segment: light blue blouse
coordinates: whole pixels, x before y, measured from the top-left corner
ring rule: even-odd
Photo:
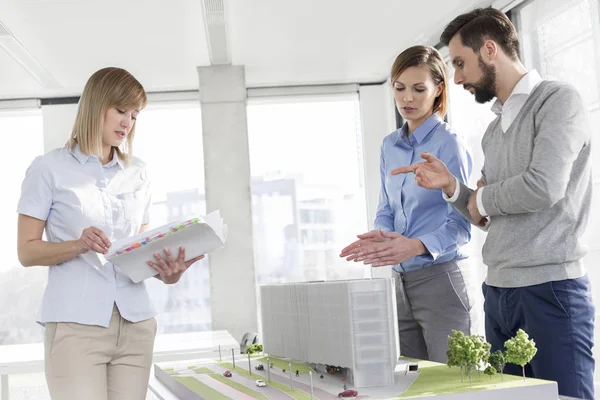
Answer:
[[[420,187],[416,184],[413,173],[391,176],[390,171],[399,167],[425,161],[419,156],[423,152],[428,152],[440,159],[446,164],[452,174],[463,182],[467,182],[472,171],[472,159],[465,141],[452,130],[438,115],[434,114],[407,137],[407,124],[384,138],[381,149],[381,192],[374,225],[374,229],[397,232],[407,237],[420,239],[430,254],[421,255],[394,266],[395,271],[404,272],[418,270],[432,265],[466,257],[460,252],[460,248],[470,240],[470,224],[444,200],[440,190],[429,190]]]

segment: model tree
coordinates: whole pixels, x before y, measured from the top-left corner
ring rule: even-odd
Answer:
[[[460,367],[461,375],[461,382],[464,382],[463,374],[465,366],[467,365],[467,347],[466,338],[463,332],[452,330],[453,336],[448,336],[447,363],[448,367]]]
[[[496,369],[492,366],[490,365],[484,370],[484,374],[489,376],[491,381],[491,377],[497,373]]]
[[[506,364],[506,358],[505,353],[499,350],[496,351],[490,355],[489,360],[490,365],[501,375],[501,379],[503,382],[503,371]]]
[[[472,336],[466,336],[463,332],[459,331],[453,330],[453,336],[448,337],[447,365],[450,367],[457,366],[461,368],[461,382],[464,382],[463,375],[463,371],[469,379],[470,384],[472,383],[471,376],[471,371],[479,365],[484,352],[483,342],[480,337]]]
[[[246,353],[249,354],[259,353],[263,352],[263,348],[262,344],[251,344],[246,347]]]
[[[480,374],[481,368],[488,364],[489,359],[490,355],[491,345],[481,336],[471,336],[469,337],[473,344],[473,348],[475,353],[475,366],[478,371],[478,375],[481,376]]]
[[[470,384],[472,383],[471,376],[471,371],[476,368],[479,372],[481,367],[487,364],[490,356],[491,345],[485,341],[482,336],[467,336],[462,332],[453,330],[453,336],[448,336],[447,365],[450,367],[457,366],[461,368],[461,382],[463,382],[463,370],[467,374]]]
[[[524,366],[530,362],[537,352],[534,340],[529,338],[528,334],[520,328],[517,333],[516,337],[510,339],[505,342],[506,354],[506,361],[521,366],[523,374],[523,379],[525,379],[525,375]]]

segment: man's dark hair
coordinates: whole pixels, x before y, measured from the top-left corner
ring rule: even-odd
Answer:
[[[477,8],[472,11],[458,16],[446,26],[439,40],[445,45],[448,45],[451,40],[456,34],[460,34],[462,45],[470,48],[477,54],[482,47],[485,40],[492,40],[497,43],[500,47],[512,60],[516,61],[520,59],[520,49],[516,29],[508,17],[502,11],[490,7],[486,8]]]

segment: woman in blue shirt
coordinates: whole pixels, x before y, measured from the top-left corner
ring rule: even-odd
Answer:
[[[18,207],[18,257],[23,266],[48,266],[48,283],[44,293],[40,322],[45,325],[45,375],[52,400],[144,400],[146,396],[157,324],[144,282],[134,283],[117,267],[103,258],[112,242],[143,232],[149,225],[150,190],[145,164],[131,155],[136,118],[146,104],[146,94],[141,84],[127,71],[117,68],[104,68],[93,74],[84,87],[70,140],[65,147],[56,149],[36,158],[27,171]],[[147,263],[158,272],[156,278],[167,284],[176,283],[187,268],[202,256],[184,262],[184,250],[180,248],[179,255],[155,255],[155,260]]]
[[[446,202],[439,191],[428,191],[418,186],[412,174],[391,176],[390,171],[398,167],[420,162],[420,153],[428,152],[441,159],[457,178],[467,183],[472,167],[472,160],[465,143],[443,120],[447,107],[447,81],[445,65],[440,55],[434,48],[426,46],[414,46],[401,53],[392,66],[391,79],[397,109],[406,122],[403,127],[385,137],[381,149],[381,192],[373,231],[358,236],[358,240],[342,250],[341,256],[350,261],[363,262],[374,267],[393,265],[397,291],[398,317],[401,355],[446,363],[447,339],[453,328],[469,334],[471,330],[470,314],[473,296],[469,293],[461,270],[466,268],[465,256],[459,251],[470,239],[470,224]]]

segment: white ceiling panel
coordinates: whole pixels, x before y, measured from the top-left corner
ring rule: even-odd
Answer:
[[[408,46],[419,43],[435,44],[442,29],[453,17],[475,5],[489,5],[490,1],[472,0],[437,0],[409,1],[379,0],[360,1],[334,0],[318,0],[288,1],[268,0],[252,1],[236,0],[232,2],[230,20],[231,24],[233,63],[246,65],[248,86],[259,86],[382,81],[385,77],[396,55]]]
[[[139,79],[148,91],[170,91],[198,88],[196,66],[210,65],[209,49],[204,26],[201,0],[0,0],[0,20],[35,58],[41,63],[60,85],[59,89],[43,88],[5,54],[0,51],[0,98],[71,96],[79,94],[91,73],[104,66],[118,66],[129,70]],[[406,47],[416,43],[434,44],[443,27],[452,17],[476,5],[487,6],[491,0],[422,0],[417,2],[397,0],[224,0],[227,37],[233,64],[246,66],[247,86],[252,87],[333,83],[356,83],[384,81],[396,55]]]
[[[27,49],[52,75],[63,86],[60,91],[46,90],[43,95],[54,95],[79,93],[91,73],[105,66],[117,66],[127,69],[135,75],[149,91],[188,89],[197,87],[196,65],[209,65],[209,60],[202,18],[201,4],[197,1],[185,0],[166,1],[156,0],[119,0],[90,1],[59,0],[55,1],[37,0],[4,1],[0,2],[0,20]],[[4,74],[4,66],[0,64],[0,72]]]

